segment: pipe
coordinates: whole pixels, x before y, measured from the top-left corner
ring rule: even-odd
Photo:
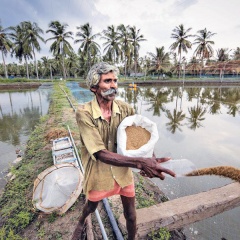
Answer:
[[[100,227],[104,240],[108,240],[108,238],[105,231],[101,218],[97,209],[95,210],[95,214],[97,218],[98,222],[100,226]]]
[[[101,201],[103,201],[104,206],[109,218],[111,224],[114,232],[116,236],[117,240],[124,240],[124,239],[120,230],[119,229],[114,216],[111,210],[108,200],[105,198]]]
[[[63,88],[59,85],[59,86],[61,89],[65,94],[70,104],[74,111],[75,113],[76,111],[76,109],[73,105],[67,94]]]
[[[74,147],[74,151],[75,151],[77,157],[77,161],[82,172],[84,175],[84,169],[81,163],[81,162],[76,146],[69,127],[67,124],[68,131],[72,142]],[[108,238],[102,222],[101,218],[97,209],[96,208],[95,213],[96,217],[100,227],[103,237],[104,240],[108,240]]]
[[[70,130],[69,126],[67,125],[68,130],[70,137],[71,140],[75,151],[77,157],[77,161],[82,172],[84,175],[84,169],[79,156],[78,151],[76,147],[75,143]]]

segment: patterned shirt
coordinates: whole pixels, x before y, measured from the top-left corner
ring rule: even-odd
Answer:
[[[110,123],[103,118],[102,113],[96,98],[95,96],[92,101],[79,106],[76,115],[78,125],[80,134],[81,148],[81,158],[85,172],[84,175],[84,184],[83,189],[86,196],[90,190],[110,190],[114,188],[114,179],[122,188],[133,183],[133,178],[131,168],[125,167],[113,166],[109,164],[106,164],[95,158],[94,153],[106,149],[112,152],[117,152],[117,129],[122,120],[126,117],[134,114],[134,109],[126,103],[119,100],[114,100],[112,106],[112,113]]]

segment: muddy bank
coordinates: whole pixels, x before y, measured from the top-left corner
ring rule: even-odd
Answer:
[[[188,79],[182,80],[184,79],[177,80],[173,79],[159,80],[148,80],[144,81],[143,79],[129,80],[120,80],[118,83],[119,86],[128,86],[128,85],[133,83],[137,85],[138,86],[147,86],[151,85],[166,86],[212,86],[240,86],[240,79],[212,79],[208,78],[206,79],[192,80]],[[86,85],[84,81],[82,81],[78,83],[80,87],[86,88]]]
[[[183,86],[181,85],[188,86],[236,86],[236,85],[240,86],[240,79],[206,79],[192,80],[188,79],[182,80],[184,79],[180,79],[178,80],[145,80],[147,81],[140,80],[136,80],[135,79],[134,84],[137,84],[139,86],[152,85],[171,86]],[[126,81],[122,82],[119,82],[119,85],[127,85],[132,83],[134,81]]]
[[[15,178],[8,183],[0,199],[0,239],[58,239],[69,240],[76,226],[85,201],[85,197],[82,193],[78,199],[70,209],[64,215],[50,214],[45,214],[34,208],[32,202],[32,198],[33,182],[42,171],[53,165],[52,152],[52,139],[67,136],[68,131],[66,125],[69,125],[77,148],[80,149],[78,128],[75,119],[75,114],[68,101],[64,93],[57,84],[55,84],[48,116],[45,116],[33,132],[28,142],[26,150],[23,156],[23,160],[17,164],[13,170]],[[136,203],[137,208],[145,208],[168,200],[157,186],[152,183],[149,179],[143,177],[136,173],[135,175]],[[109,239],[116,239],[103,205],[100,203],[98,209]],[[119,195],[109,199],[113,213],[117,219],[123,210]],[[103,239],[95,214],[92,214],[92,228],[94,239]],[[184,233],[180,230],[171,232],[172,238],[177,240],[185,239]],[[155,239],[154,233],[150,233],[149,239]],[[67,93],[69,91],[66,87],[62,86]],[[72,102],[77,105],[69,93]]]
[[[42,83],[28,82],[30,83],[23,82],[21,83],[0,83],[0,90],[17,89],[26,89],[37,88],[42,85]]]

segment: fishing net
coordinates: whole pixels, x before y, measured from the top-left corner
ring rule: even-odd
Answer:
[[[54,165],[48,168],[38,175],[37,179],[34,181],[33,196],[33,203],[36,208],[46,213],[50,213],[55,212],[62,214],[66,212],[73,204],[76,200],[80,194],[82,190],[82,186],[83,176],[79,168],[77,168],[74,164],[68,163],[61,163],[63,164]]]

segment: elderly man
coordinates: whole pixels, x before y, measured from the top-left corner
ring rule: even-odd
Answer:
[[[99,201],[107,197],[117,194],[121,196],[128,234],[128,239],[135,239],[136,231],[136,220],[135,199],[134,182],[132,172],[130,168],[136,168],[141,170],[143,175],[149,177],[157,177],[163,180],[165,176],[161,173],[164,172],[172,176],[176,175],[172,171],[162,168],[159,163],[169,160],[169,158],[157,158],[153,156],[152,158],[132,157],[123,156],[116,153],[117,145],[116,139],[117,129],[122,120],[126,117],[134,114],[134,109],[126,103],[115,99],[117,92],[119,71],[116,67],[104,62],[93,65],[87,76],[87,84],[90,89],[95,95],[93,100],[79,107],[77,112],[76,117],[80,132],[81,148],[81,154],[83,165],[85,170],[84,179],[84,185],[83,189],[87,199],[77,226],[72,236],[72,240],[76,240],[80,238],[85,220],[88,215],[96,210]]]

